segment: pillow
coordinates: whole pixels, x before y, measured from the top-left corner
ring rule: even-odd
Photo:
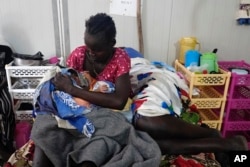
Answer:
[[[134,58],[139,57],[143,58],[144,57],[141,53],[134,49],[129,47],[124,47],[125,52],[126,51],[130,58]]]

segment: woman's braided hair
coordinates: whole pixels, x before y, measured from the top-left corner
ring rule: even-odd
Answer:
[[[104,13],[99,13],[95,15],[90,17],[85,23],[86,30],[84,31],[87,33],[91,35],[95,35],[96,36],[101,40],[103,40],[103,42],[107,42],[108,43],[113,41],[114,39],[115,41],[116,33],[116,29],[115,24],[112,18],[108,15]]]

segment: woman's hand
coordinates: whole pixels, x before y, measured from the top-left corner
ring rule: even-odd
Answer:
[[[71,90],[73,86],[72,79],[71,81],[70,76],[66,75],[63,75],[63,74],[59,72],[60,73],[57,73],[52,81],[52,82],[57,90],[63,91],[70,94],[70,90]]]

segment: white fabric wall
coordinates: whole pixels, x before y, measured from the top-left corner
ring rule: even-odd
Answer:
[[[51,0],[20,0],[22,1],[16,0],[0,0],[0,36],[10,43],[13,49],[17,52],[25,54],[34,54],[40,50],[45,56],[51,56],[55,54],[56,47],[55,46],[55,38],[53,24],[52,8],[51,4]]]
[[[178,55],[178,42],[181,37],[188,36],[196,36],[201,44],[201,52],[206,52],[211,51],[215,48],[218,48],[218,52],[219,60],[245,60],[250,63],[249,53],[250,55],[250,26],[242,25],[237,25],[235,19],[239,6],[239,0],[187,0],[143,0],[142,13],[142,20],[144,44],[144,53],[145,57],[151,60],[159,60],[172,64]],[[57,12],[52,4],[54,0],[0,0],[0,36],[4,36],[11,44],[17,52],[33,54],[38,51],[42,51],[47,57],[57,54],[62,55],[68,55],[70,51],[79,45],[83,44],[84,21],[90,16],[98,12],[104,12],[109,13],[109,0],[55,0],[61,2],[64,6],[62,10],[64,23],[64,47],[66,48],[64,52],[60,52],[62,45],[58,45],[62,40],[59,35],[56,20]],[[112,15],[116,23],[117,29],[117,46],[128,46],[139,50],[136,17]]]

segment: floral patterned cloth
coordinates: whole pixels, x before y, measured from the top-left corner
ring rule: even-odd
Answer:
[[[19,149],[14,152],[9,159],[3,166],[4,167],[32,167],[33,156],[34,154],[34,144],[32,140],[29,140],[26,144]]]
[[[197,155],[166,155],[162,157],[162,161],[161,162],[160,167],[221,167],[221,166],[218,161],[216,161],[213,153],[201,153]]]

